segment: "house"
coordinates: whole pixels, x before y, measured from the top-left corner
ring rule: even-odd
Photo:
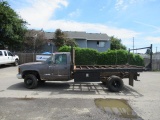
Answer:
[[[72,31],[64,31],[64,34],[66,34],[67,38],[74,39],[78,45],[79,47],[84,48],[90,48],[98,50],[99,52],[103,52],[109,49],[110,47],[110,39],[108,35],[103,33],[104,34],[100,33],[88,33],[84,32]],[[55,32],[45,32],[45,35],[46,39],[51,40],[55,41],[54,40],[55,34],[53,33]]]
[[[55,35],[54,32],[45,32],[45,36],[46,42],[43,47],[43,52],[48,52],[52,53],[56,51],[57,51],[57,49],[54,43],[53,44],[54,39],[53,41]]]

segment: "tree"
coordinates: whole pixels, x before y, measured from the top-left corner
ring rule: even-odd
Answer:
[[[30,30],[26,30],[28,31],[26,32],[24,41],[23,46],[23,51],[26,52],[41,52],[41,49],[44,44],[45,40],[45,35],[43,30],[38,30],[40,31],[36,30],[32,30],[34,29]]]
[[[71,39],[66,36],[68,35],[63,32],[62,31],[61,29],[57,29],[55,32],[55,38],[54,42],[56,47],[59,48],[65,45],[70,46],[77,46],[77,44],[74,39]]]
[[[73,39],[69,39],[68,37],[65,41],[65,45],[69,46],[73,46],[77,47],[78,46],[75,40]]]
[[[55,34],[55,38],[54,42],[56,47],[59,48],[65,44],[65,36],[64,31],[63,33],[61,29],[56,29]]]
[[[10,7],[8,3],[9,2],[3,1],[1,2],[0,3],[0,40],[2,44],[3,42],[3,44],[8,46],[10,50],[11,49],[19,49],[20,47],[20,42],[21,44],[24,38],[24,35],[26,31],[26,26],[27,22],[25,21],[11,8]]]
[[[126,50],[126,46],[121,43],[121,39],[116,38],[113,36],[110,37],[111,43],[111,50],[117,50],[121,49]]]

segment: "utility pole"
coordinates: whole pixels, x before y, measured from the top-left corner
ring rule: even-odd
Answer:
[[[33,62],[35,62],[35,48],[36,44],[34,43],[36,43],[37,35],[36,33],[33,37],[33,43],[34,47],[33,56]]]
[[[134,36],[133,38],[133,54],[134,52]]]
[[[153,56],[152,51],[152,47],[153,47],[151,43],[150,50],[151,50],[150,55],[150,68],[152,72],[152,54]]]
[[[156,48],[156,54],[157,52],[157,46]]]

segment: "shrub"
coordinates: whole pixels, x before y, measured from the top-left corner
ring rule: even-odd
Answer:
[[[134,65],[136,65],[143,66],[144,64],[143,58],[139,55],[131,53],[128,56],[128,51],[124,50],[110,50],[103,52],[99,52],[96,50],[88,48],[84,48],[74,47],[75,49],[75,64],[78,65],[120,65],[124,64],[123,65],[127,63],[128,61],[128,57],[129,59],[129,64]],[[72,47],[66,46],[64,46],[59,48],[59,52],[70,52],[71,48]]]

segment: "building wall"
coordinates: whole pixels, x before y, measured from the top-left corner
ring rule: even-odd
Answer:
[[[43,45],[42,52],[51,52],[49,53],[57,52],[58,51],[55,45],[54,44],[54,43],[49,44],[49,45],[46,43]]]
[[[86,39],[75,39],[75,40],[79,47],[83,48],[87,48],[87,43]]]
[[[160,68],[160,53],[154,53],[152,57],[152,70],[158,70],[159,72]],[[140,54],[141,57],[145,59],[144,60],[145,67],[149,65],[148,64],[150,63],[150,55],[144,54]]]
[[[87,48],[92,48],[98,50],[99,52],[103,52],[109,49],[110,49],[110,41],[102,41],[105,42],[105,43],[104,47],[100,47],[98,46],[98,42],[101,42],[101,41],[89,40],[87,42]]]

